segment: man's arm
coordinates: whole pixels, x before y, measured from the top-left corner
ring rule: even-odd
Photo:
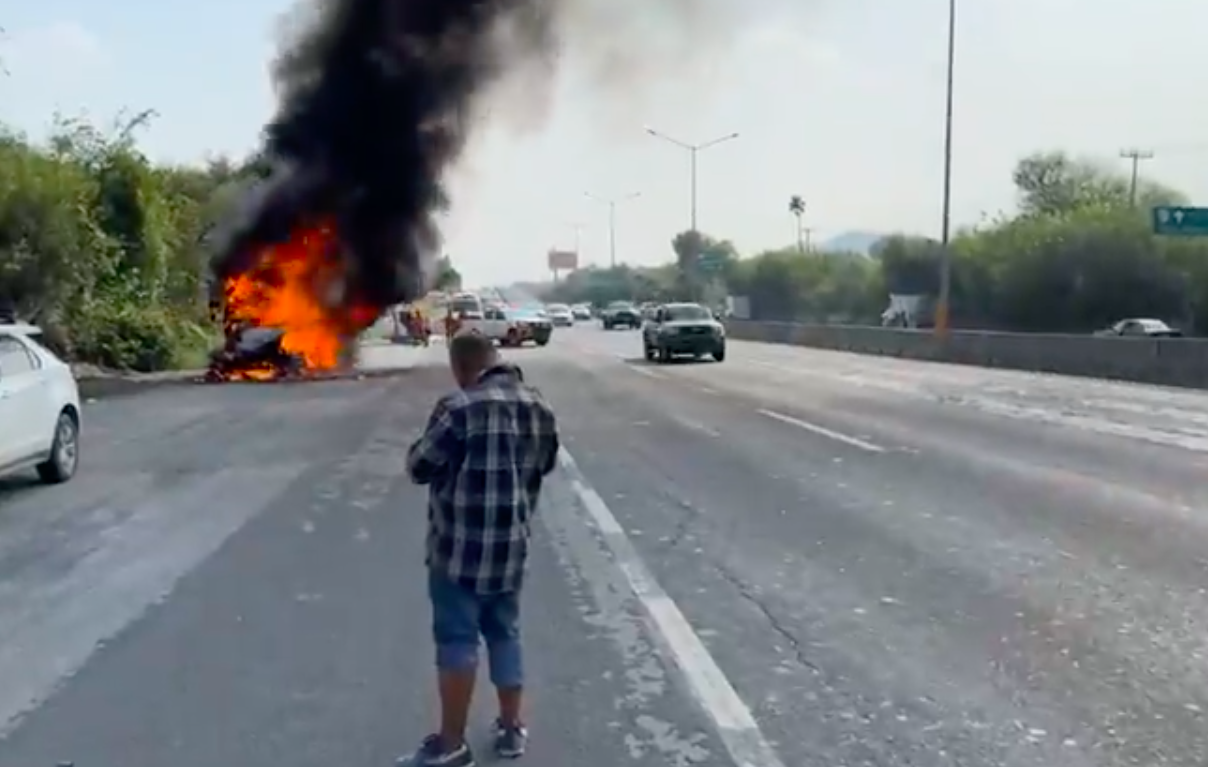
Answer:
[[[449,407],[447,401],[442,399],[434,408],[423,434],[409,449],[407,464],[408,473],[413,482],[420,485],[428,484],[442,475],[459,459],[463,444],[462,435],[458,427],[457,413]]]

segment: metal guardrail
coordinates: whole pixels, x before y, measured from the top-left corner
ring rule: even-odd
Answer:
[[[952,331],[943,339],[928,331],[861,326],[819,325],[730,319],[727,323],[728,335],[734,339],[758,341],[929,361],[1119,380],[1179,387],[1208,388],[1208,339],[1170,338],[1156,339],[970,331]]]

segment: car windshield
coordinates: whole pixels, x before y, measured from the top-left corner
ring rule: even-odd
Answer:
[[[681,321],[704,320],[712,319],[712,314],[704,307],[697,305],[673,305],[665,308],[665,316],[668,321]]]

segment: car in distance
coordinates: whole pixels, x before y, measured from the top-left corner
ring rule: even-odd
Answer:
[[[550,304],[546,306],[546,312],[554,327],[570,327],[574,325],[575,319],[571,309],[567,304]]]
[[[1142,318],[1132,318],[1117,322],[1110,327],[1096,332],[1095,335],[1108,337],[1177,338],[1183,336],[1182,332],[1171,327],[1161,320]]]
[[[644,357],[652,361],[668,362],[676,355],[689,355],[698,358],[708,354],[719,362],[725,361],[726,341],[724,328],[709,309],[699,304],[691,303],[671,303],[656,308],[652,318],[643,328]]]
[[[448,304],[447,310],[463,319],[474,320],[482,320],[486,312],[486,306],[480,297],[473,293],[465,292],[454,295]]]
[[[583,303],[572,305],[571,309],[573,316],[576,321],[587,321],[592,319],[593,315],[592,309],[590,305]]]
[[[608,330],[619,327],[626,327],[632,329],[640,328],[642,322],[640,313],[632,303],[619,301],[610,303],[601,314],[603,329]]]
[[[503,310],[510,327],[517,333],[519,340],[512,345],[521,345],[526,341],[532,341],[538,346],[546,346],[550,341],[553,330],[551,319],[536,309],[528,308],[512,308]]]
[[[0,476],[34,468],[45,483],[62,483],[72,478],[78,467],[81,423],[81,413],[78,386],[70,367],[39,341],[41,330],[33,325],[0,324],[0,465]]]

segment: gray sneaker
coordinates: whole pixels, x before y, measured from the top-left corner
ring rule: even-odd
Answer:
[[[500,720],[496,720],[495,727],[494,748],[497,756],[504,759],[514,759],[523,756],[527,748],[528,734],[527,728],[523,725],[506,725]]]
[[[448,750],[444,748],[438,735],[427,736],[413,755],[403,757],[396,761],[396,767],[474,767],[475,760],[469,746],[463,743],[458,749]]]

